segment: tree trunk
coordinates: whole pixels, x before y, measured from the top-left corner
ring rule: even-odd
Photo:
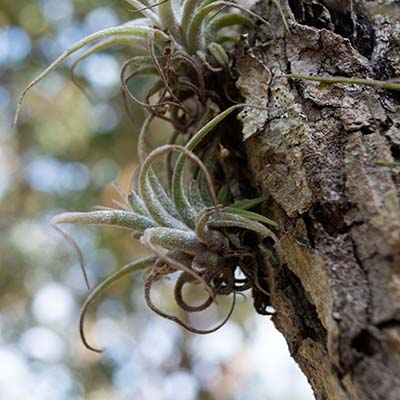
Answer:
[[[271,28],[260,22],[255,35],[243,38],[237,52],[238,88],[247,103],[270,107],[276,110],[249,109],[242,113],[244,142],[254,180],[260,192],[270,198],[264,213],[276,220],[280,227],[280,258],[274,262],[266,255],[265,262],[269,277],[272,304],[276,311],[273,319],[276,326],[285,336],[292,354],[311,383],[317,399],[400,399],[400,169],[374,165],[374,161],[392,161],[400,158],[400,93],[354,85],[318,83],[278,77],[288,73],[311,75],[356,77],[384,80],[400,75],[400,6],[396,0],[378,1],[350,1],[282,0],[280,12],[274,1],[264,1],[256,6],[255,11],[270,22]],[[285,16],[290,33],[286,31],[281,11]]]

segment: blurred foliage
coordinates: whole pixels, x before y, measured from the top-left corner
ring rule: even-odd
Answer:
[[[312,395],[297,367],[290,361],[283,340],[275,331],[267,318],[255,317],[250,300],[240,301],[232,321],[220,331],[207,337],[190,335],[172,323],[150,314],[144,303],[141,277],[122,282],[93,311],[89,331],[93,340],[106,348],[104,355],[93,354],[84,348],[78,336],[78,313],[86,292],[76,255],[68,245],[49,225],[50,217],[63,210],[88,210],[95,205],[111,205],[117,194],[110,184],[117,179],[125,190],[136,164],[136,131],[124,113],[118,85],[119,64],[130,56],[122,49],[115,53],[96,55],[85,61],[77,72],[93,96],[92,103],[72,84],[68,76],[68,62],[28,94],[17,130],[10,128],[17,96],[22,88],[51,60],[73,42],[90,32],[128,20],[129,6],[122,1],[98,0],[2,0],[0,7],[0,339],[0,399],[22,399],[161,399],[311,399]],[[125,233],[120,231],[73,227],[68,230],[82,247],[92,285],[144,250]],[[158,290],[158,300],[169,306],[171,283],[166,281]],[[156,145],[169,130],[164,124],[154,124],[152,141]],[[142,110],[133,110],[140,124],[143,118]],[[216,311],[205,318],[218,319]],[[137,91],[145,84],[137,80]],[[207,320],[200,319],[194,323],[207,324]]]

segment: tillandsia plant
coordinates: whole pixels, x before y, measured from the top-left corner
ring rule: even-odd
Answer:
[[[130,45],[133,57],[124,63],[121,70],[121,84],[127,110],[129,98],[148,110],[149,114],[142,127],[138,143],[140,169],[133,177],[129,195],[120,190],[126,204],[117,203],[119,208],[101,208],[95,211],[64,213],[53,218],[53,225],[77,250],[87,285],[89,286],[80,249],[76,242],[60,228],[60,224],[112,225],[130,230],[133,236],[153,252],[154,256],[130,263],[103,281],[91,292],[82,309],[80,327],[83,342],[91,350],[100,351],[88,343],[84,328],[85,316],[89,305],[111,285],[135,271],[147,269],[145,280],[145,299],[150,308],[158,314],[174,321],[193,332],[206,333],[215,331],[228,320],[234,307],[236,294],[251,288],[256,309],[259,313],[268,314],[269,299],[267,278],[264,271],[258,267],[258,246],[265,240],[278,251],[277,237],[266,225],[276,226],[273,221],[248,209],[262,202],[264,198],[240,201],[228,207],[226,191],[219,189],[217,197],[210,173],[202,160],[194,152],[216,126],[230,114],[245,105],[235,103],[236,92],[230,58],[227,49],[234,38],[220,34],[235,25],[253,25],[252,20],[246,15],[230,11],[233,7],[261,19],[253,13],[230,1],[222,0],[166,0],[156,3],[151,0],[127,0],[145,16],[113,28],[104,29],[81,40],[60,56],[23,90],[18,103],[14,124],[17,120],[25,94],[76,51],[90,46],[72,66],[72,73],[80,62],[94,53],[116,45]],[[174,288],[176,304],[186,312],[200,312],[213,304],[217,296],[233,294],[232,307],[225,319],[214,328],[201,330],[192,327],[182,319],[158,308],[151,299],[151,289],[154,282],[171,273],[180,273]],[[155,116],[172,122],[177,132],[189,133],[190,138],[185,147],[174,144],[175,140],[146,154],[146,134]],[[129,88],[130,79],[142,75],[151,75],[156,79],[142,100],[138,99]],[[201,305],[190,305],[183,297],[184,285],[200,285],[208,296]],[[167,159],[166,183],[155,173],[154,163],[162,157]],[[194,161],[196,167],[190,180],[183,178],[187,159]],[[176,161],[172,163],[171,152],[179,152]],[[154,94],[156,98],[154,103],[149,102]]]
[[[124,63],[120,72],[125,104],[129,98],[163,119],[167,119],[179,130],[184,132],[203,116],[208,98],[224,109],[230,93],[229,87],[231,71],[229,57],[227,51],[230,42],[235,42],[235,37],[221,34],[234,25],[253,26],[252,20],[242,12],[262,19],[252,12],[231,1],[221,0],[164,0],[158,3],[151,0],[128,0],[126,1],[145,17],[132,20],[119,26],[105,29],[92,34],[79,41],[61,55],[24,89],[20,97],[14,122],[16,123],[24,97],[29,90],[55,69],[72,54],[83,48],[88,48],[72,66],[72,71],[83,60],[95,53],[117,45],[126,45],[130,47],[132,57]],[[138,75],[155,76],[155,80],[149,88],[143,100],[138,99],[129,88],[129,81]],[[157,101],[150,105],[150,97],[157,93]],[[222,74],[224,79],[216,78],[214,74]],[[229,11],[237,8],[241,13]],[[226,95],[221,100],[220,92]],[[129,72],[131,65],[135,69]]]
[[[83,306],[80,322],[80,330],[83,342],[90,350],[101,351],[88,343],[85,334],[84,325],[86,313],[90,304],[114,283],[136,271],[147,269],[145,280],[145,299],[150,308],[158,314],[177,323],[190,331],[202,334],[213,332],[219,328],[230,318],[235,302],[235,295],[252,288],[256,310],[267,315],[269,303],[268,286],[265,275],[260,274],[256,254],[258,245],[267,238],[273,242],[276,248],[278,242],[275,235],[266,225],[276,226],[274,222],[263,216],[247,209],[265,199],[242,201],[227,207],[219,203],[210,174],[204,164],[193,152],[196,148],[210,133],[215,126],[241,105],[237,105],[229,108],[209,122],[194,135],[185,147],[171,144],[159,147],[146,154],[143,148],[139,147],[139,155],[142,160],[139,173],[134,175],[130,194],[122,194],[126,203],[120,205],[120,209],[103,209],[95,211],[65,213],[54,217],[53,224],[78,248],[74,241],[57,226],[65,223],[76,224],[117,226],[130,230],[133,237],[139,239],[143,245],[152,251],[155,255],[128,264],[107,278],[92,291]],[[176,316],[167,313],[156,306],[151,299],[151,288],[154,282],[175,272],[179,273],[174,290],[175,299],[178,306],[186,312],[200,312],[209,307],[218,295],[233,295],[232,307],[224,320],[213,328],[204,330],[195,328]],[[173,169],[171,194],[165,190],[154,170],[153,164],[162,157],[173,151],[179,153]],[[185,285],[201,285],[208,296],[201,305],[192,305],[184,300],[182,290]],[[189,159],[193,160],[199,169],[188,186],[184,178],[185,162]],[[146,135],[148,124],[142,128],[142,138]],[[207,190],[202,190],[201,180],[205,181]]]

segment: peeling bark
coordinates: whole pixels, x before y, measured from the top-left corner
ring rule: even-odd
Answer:
[[[375,166],[375,160],[390,161],[400,158],[400,97],[398,93],[352,85],[330,84],[282,79],[278,77],[288,73],[308,75],[341,76],[380,79],[389,79],[400,75],[400,5],[395,1],[293,1],[280,1],[291,32],[286,32],[278,9],[273,1],[266,1],[256,7],[257,12],[270,21],[275,38],[268,27],[260,25],[254,37],[243,38],[237,52],[238,88],[247,103],[270,107],[272,111],[250,110],[242,113],[244,144],[256,185],[261,193],[270,199],[264,212],[279,222],[281,255],[278,263],[265,256],[270,283],[272,305],[276,310],[273,322],[285,336],[292,354],[311,383],[317,399],[400,399],[400,169]]]

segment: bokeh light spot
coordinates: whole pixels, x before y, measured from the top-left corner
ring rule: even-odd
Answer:
[[[27,33],[22,29],[18,27],[10,26],[12,27],[0,28],[0,65],[12,67],[17,65],[27,57],[31,50],[31,41]]]
[[[76,305],[70,290],[64,286],[54,282],[47,284],[38,291],[33,300],[32,307],[33,313],[37,321],[45,324],[58,323],[68,324],[73,316]]]
[[[23,351],[29,356],[43,361],[50,362],[61,361],[65,355],[66,349],[65,343],[56,333],[49,329],[44,327],[33,327],[24,332],[20,340],[20,345]]]

